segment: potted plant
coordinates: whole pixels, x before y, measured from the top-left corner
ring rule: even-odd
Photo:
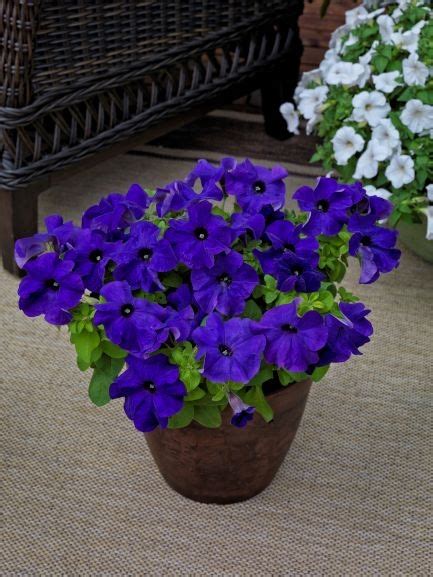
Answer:
[[[294,195],[301,209],[299,214],[285,210],[285,169],[277,166],[271,169],[227,158],[217,168],[202,159],[184,181],[175,181],[149,195],[135,183],[126,195],[111,194],[84,212],[80,227],[55,215],[46,219],[47,232],[16,242],[16,261],[27,272],[18,289],[20,309],[30,317],[42,315],[49,324],[66,325],[76,349],[79,369],[93,371],[89,387],[89,398],[98,406],[123,397],[125,414],[143,434],[167,483],[186,496],[203,501],[225,503],[248,498],[267,487],[286,454],[301,418],[311,383],[322,379],[331,363],[344,362],[369,340],[373,329],[366,317],[370,311],[341,285],[351,255],[361,261],[361,283],[369,283],[398,266],[400,253],[394,248],[397,233],[376,225],[389,214],[392,205],[380,197],[367,195],[361,185],[343,185],[330,178],[321,178],[314,189],[304,185]]]
[[[323,140],[312,159],[322,163],[326,171],[333,171],[346,181],[351,183],[361,178],[368,192],[391,200],[394,207],[389,223],[400,228],[402,241],[423,258],[433,263],[433,21],[431,3],[427,0],[395,0],[384,2],[369,2],[346,13],[346,24],[336,30],[319,69],[304,74],[295,94],[297,112],[292,104],[286,103],[281,109],[292,132],[298,130],[298,112],[307,122],[307,133],[316,132]]]

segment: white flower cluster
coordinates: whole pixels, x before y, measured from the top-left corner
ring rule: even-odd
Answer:
[[[389,198],[401,189],[413,187],[416,192],[409,195],[413,206],[413,197],[423,196],[423,202],[416,201],[417,207],[429,216],[433,209],[427,210],[433,186],[431,178],[427,175],[421,192],[416,190],[416,168],[413,141],[421,137],[433,138],[433,69],[421,60],[419,53],[420,37],[425,26],[430,26],[433,19],[430,0],[364,0],[364,4],[347,12],[345,24],[334,32],[327,52],[319,68],[304,74],[295,92],[297,111],[292,103],[284,103],[280,110],[286,121],[290,132],[299,133],[299,114],[307,120],[306,134],[316,131],[333,146],[327,148],[329,158],[321,157],[325,165],[347,175],[343,168],[350,169],[350,178],[368,181],[369,192]],[[350,95],[348,109],[330,121],[326,111],[338,105],[338,100],[346,94]]]

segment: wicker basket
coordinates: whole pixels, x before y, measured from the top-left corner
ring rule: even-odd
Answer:
[[[296,21],[304,6],[301,0],[4,0],[0,3],[2,52],[1,57],[2,90],[0,96],[0,124],[2,147],[0,151],[0,184],[2,204],[2,244],[5,267],[12,271],[11,249],[15,238],[35,231],[35,217],[22,217],[23,204],[36,215],[36,194],[47,185],[47,175],[68,166],[168,119],[181,118],[190,110],[226,101],[264,84],[265,114],[269,130],[278,133],[281,127],[277,112],[279,102],[290,96],[296,82],[301,50]],[[269,71],[283,65],[285,69],[280,76]]]

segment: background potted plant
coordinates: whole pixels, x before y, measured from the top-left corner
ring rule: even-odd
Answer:
[[[331,363],[344,362],[369,340],[372,330],[364,305],[341,285],[351,255],[361,261],[361,283],[369,283],[398,266],[400,253],[395,247],[397,233],[376,225],[392,210],[389,201],[367,194],[360,184],[346,185],[329,178],[319,178],[316,188],[301,187],[294,195],[302,211],[298,214],[285,210],[285,168],[266,168],[226,157],[217,168],[202,159],[184,181],[174,181],[150,195],[135,183],[126,195],[111,194],[84,212],[80,227],[55,215],[46,219],[47,232],[16,242],[16,261],[27,272],[18,289],[20,309],[31,318],[42,314],[47,322],[68,327],[80,370],[93,369],[88,395],[96,405],[104,405],[112,399],[124,398],[124,412],[144,434],[166,482],[183,494],[196,500],[224,503],[248,498],[267,487],[281,463],[298,428],[311,382],[321,380]]]
[[[400,0],[383,2],[369,2],[346,13],[346,24],[336,30],[319,69],[304,74],[295,94],[297,110],[288,102],[280,108],[292,132],[298,131],[298,113],[307,120],[307,133],[315,132],[323,139],[311,161],[321,161],[326,171],[333,171],[350,183],[362,178],[368,192],[391,200],[395,208],[388,222],[400,228],[403,241],[419,255],[433,263],[433,99],[433,21],[430,1],[424,0]]]

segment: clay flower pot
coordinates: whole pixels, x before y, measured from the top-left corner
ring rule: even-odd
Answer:
[[[239,429],[230,424],[231,411],[227,408],[222,415],[222,427],[215,429],[205,428],[195,422],[183,429],[157,429],[145,435],[150,450],[163,477],[172,488],[184,496],[200,502],[225,504],[246,500],[263,491],[271,482],[283,461],[294,438],[303,414],[311,384],[310,379],[277,390],[266,397],[274,412],[274,420],[268,424],[258,415],[244,428]]]

